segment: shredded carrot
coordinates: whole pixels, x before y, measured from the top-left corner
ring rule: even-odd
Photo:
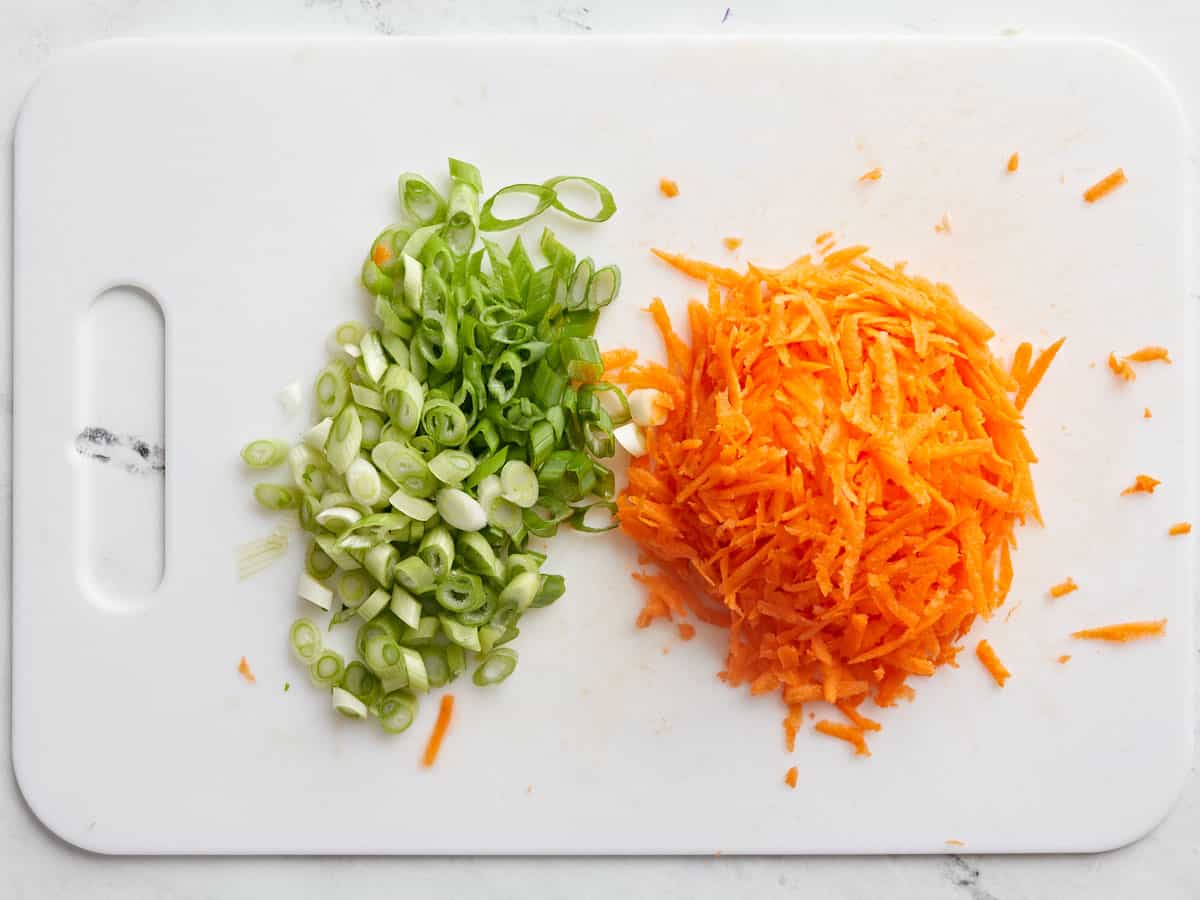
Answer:
[[[858,180],[861,182],[879,181],[883,174],[883,170],[879,167],[875,167],[861,175]]]
[[[1018,170],[1019,164],[1019,154],[1014,151],[1008,159],[1006,168],[1009,173],[1014,173]]]
[[[736,251],[741,246],[743,242],[741,238],[729,236],[722,239],[723,245],[730,251]]]
[[[1152,414],[1149,407],[1144,407],[1143,418],[1148,419],[1152,418]]]
[[[422,762],[425,767],[433,766],[439,753],[441,745],[450,723],[453,713],[455,699],[453,694],[444,694],[441,700],[437,719],[424,753]]]
[[[827,720],[821,720],[816,723],[815,730],[827,735],[847,742],[854,746],[856,755],[871,756],[862,730],[855,727]]]
[[[1155,489],[1162,482],[1147,475],[1142,474],[1138,474],[1133,484],[1121,492],[1121,496],[1143,493],[1154,493]]]
[[[798,777],[798,770],[796,766],[792,766],[786,772],[784,781],[790,788],[795,789],[797,785]]]
[[[1010,369],[1010,374],[1013,380],[1019,384],[1027,377],[1032,357],[1032,344],[1028,342],[1022,342],[1016,349]]]
[[[976,655],[979,660],[992,676],[998,686],[1003,687],[1005,682],[1009,678],[1011,673],[1007,670],[987,640],[980,640],[976,647]]]
[[[679,191],[678,185],[674,180],[663,178],[659,180],[659,189],[663,196],[670,198],[678,197]]]
[[[1041,352],[1033,362],[1024,378],[1019,381],[1019,388],[1013,403],[1019,411],[1023,409],[1032,393],[1040,383],[1050,365],[1065,341],[1065,337],[1058,340]]]
[[[680,623],[678,626],[678,632],[682,640],[689,641],[693,639],[696,632],[694,626],[688,623]]]
[[[1192,529],[1191,523],[1187,522],[1180,522],[1173,525],[1169,528],[1168,533],[1171,536],[1175,536],[1186,535],[1190,533]]]
[[[247,682],[252,684],[256,683],[256,677],[252,672],[245,656],[242,656],[238,666],[237,670]]]
[[[1166,618],[1155,621],[1142,621],[1117,624],[1074,632],[1071,636],[1077,639],[1097,640],[1122,643],[1153,636],[1160,636],[1165,634]]]
[[[1053,585],[1049,590],[1049,595],[1053,598],[1059,598],[1075,591],[1078,590],[1078,586],[1070,576],[1067,579],[1060,583]]]
[[[1055,661],[1060,664],[1064,664],[1068,662],[1072,658],[1071,654],[1064,654],[1059,656]]]
[[[1165,347],[1151,345],[1139,349],[1125,356],[1125,359],[1132,362],[1142,362],[1161,361],[1172,364],[1168,351]]]
[[[1092,203],[1108,194],[1118,187],[1126,183],[1127,179],[1122,168],[1118,168],[1087,189],[1082,196],[1087,203]]]
[[[1118,377],[1126,381],[1132,381],[1136,379],[1136,374],[1130,365],[1124,360],[1118,360],[1114,353],[1110,353],[1108,359],[1108,365],[1111,371]]]
[[[814,243],[818,245],[826,243],[830,241],[834,237],[834,233],[831,231],[825,231],[818,235],[815,240]]]
[[[781,696],[788,710],[783,728],[790,747],[803,720],[802,704],[817,701],[839,705],[859,736],[870,727],[854,718],[864,700],[885,707],[914,695],[908,681],[954,661],[973,622],[1003,606],[1013,579],[1011,552],[1017,524],[1040,521],[1031,469],[1036,457],[1026,438],[1014,396],[1035,389],[1062,342],[1045,350],[1018,381],[990,351],[990,327],[962,305],[950,288],[877,261],[862,247],[846,247],[822,259],[805,256],[781,269],[751,268],[744,273],[655,250],[659,258],[708,285],[707,300],[692,302],[687,313],[690,341],[676,332],[660,300],[649,307],[667,348],[667,365],[646,361],[625,365],[611,378],[629,389],[656,387],[672,400],[666,422],[653,429],[648,453],[630,461],[628,486],[618,498],[619,525],[639,545],[648,570],[635,575],[647,590],[638,625],[693,617],[727,629],[727,654],[720,676],[728,685]]]

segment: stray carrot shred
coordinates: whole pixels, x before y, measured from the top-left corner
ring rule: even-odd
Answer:
[[[694,638],[696,632],[695,627],[688,623],[680,623],[678,626],[678,632],[682,640],[689,641]]]
[[[814,243],[818,245],[826,243],[834,237],[834,233],[831,231],[825,231],[818,235],[815,240]]]
[[[1092,203],[1110,193],[1118,187],[1126,183],[1127,179],[1122,168],[1118,168],[1086,190],[1083,195],[1083,199],[1088,203]]]
[[[387,262],[392,258],[392,252],[386,245],[379,244],[374,247],[371,255],[373,262],[377,265],[381,266]]]
[[[956,839],[949,839],[944,842],[947,846],[960,847],[966,846],[964,842]]]
[[[1152,418],[1152,414],[1149,406],[1144,408],[1143,418],[1148,419]]]
[[[729,236],[722,239],[723,245],[730,251],[736,251],[741,246],[743,242],[741,238]]]
[[[829,736],[837,738],[847,742],[854,746],[856,755],[870,756],[871,754],[862,731],[855,727],[827,720],[821,720],[816,723],[815,730]]]
[[[250,668],[245,656],[242,656],[236,671],[248,682],[252,684],[256,683],[256,678]]]
[[[797,785],[798,777],[798,770],[796,766],[792,766],[786,772],[784,781],[790,788],[795,789]]]
[[[876,167],[862,174],[858,180],[861,182],[879,181],[883,174],[883,169]]]
[[[1097,640],[1123,643],[1147,637],[1162,636],[1165,632],[1166,619],[1152,621],[1141,621],[1117,624],[1074,632],[1071,636],[1076,639]]]
[[[1059,598],[1075,591],[1078,590],[1078,586],[1070,576],[1062,582],[1054,585],[1049,590],[1049,595],[1053,598]]]
[[[1138,474],[1133,484],[1122,491],[1120,495],[1124,496],[1141,493],[1154,493],[1157,486],[1162,482],[1145,474]]]
[[[678,197],[679,189],[678,185],[674,180],[663,178],[659,182],[659,189],[663,196],[670,198]]]
[[[1186,535],[1190,533],[1192,529],[1191,523],[1187,522],[1180,522],[1173,525],[1169,528],[1168,533],[1171,536],[1175,536]]]
[[[783,732],[791,750],[809,701],[834,703],[854,725],[824,721],[816,730],[866,749],[863,733],[879,725],[858,714],[865,700],[884,708],[914,695],[907,681],[953,663],[972,624],[1003,606],[1013,579],[1011,548],[1016,525],[1040,519],[1031,470],[1036,457],[1026,438],[1017,401],[1027,402],[1063,344],[1061,339],[1036,356],[1030,346],[1019,379],[990,352],[991,328],[967,309],[949,287],[884,264],[856,245],[822,257],[804,256],[780,269],[750,267],[746,273],[656,250],[657,257],[708,286],[707,299],[688,306],[689,340],[676,331],[660,300],[649,307],[665,344],[667,364],[605,356],[623,364],[607,376],[627,389],[656,388],[671,400],[666,422],[655,428],[653,446],[629,464],[629,483],[617,500],[620,526],[639,546],[647,570],[633,576],[647,588],[638,626],[693,617],[728,629],[727,655],[720,678],[731,686],[780,695],[788,707]]]
[[[453,694],[444,694],[441,700],[437,719],[424,753],[422,761],[423,766],[428,767],[433,766],[439,753],[442,742],[447,731],[453,714],[455,699]]]
[[[1014,173],[1018,170],[1019,164],[1019,154],[1014,151],[1008,159],[1006,166],[1007,171],[1010,173]]]
[[[1056,660],[1057,663],[1062,664],[1066,664],[1072,658],[1071,654],[1064,654],[1059,656]]]
[[[934,228],[935,232],[947,234],[952,233],[952,224],[950,216],[948,212],[944,212],[941,218]]]
[[[1011,674],[1002,663],[987,639],[979,641],[976,647],[976,655],[979,660],[992,676],[998,686],[1002,687]]]
[[[1116,358],[1115,354],[1110,353],[1108,359],[1108,365],[1111,371],[1117,376],[1125,381],[1132,381],[1136,379],[1136,374],[1130,365],[1124,360],[1120,360]]]
[[[1125,359],[1132,362],[1141,362],[1162,361],[1168,364],[1172,363],[1168,351],[1165,347],[1151,345],[1139,349],[1125,356]]]

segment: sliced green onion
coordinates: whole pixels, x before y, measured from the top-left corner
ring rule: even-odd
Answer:
[[[444,686],[450,679],[449,669],[445,653],[445,648],[432,646],[420,649],[419,653],[426,672],[426,676],[429,686],[433,688]]]
[[[475,670],[472,681],[478,686],[487,686],[497,684],[503,681],[511,675],[517,665],[518,657],[516,651],[509,648],[492,649],[481,661]]]
[[[508,604],[514,604],[520,612],[524,612],[531,605],[541,586],[541,576],[534,572],[521,572],[513,577],[500,594],[498,600],[501,605]]]
[[[360,520],[362,516],[360,512],[352,507],[336,506],[323,510],[316,515],[316,521],[333,533],[340,534]]]
[[[496,556],[495,552],[482,535],[476,532],[459,534],[457,544],[458,558],[461,564],[469,571],[494,579],[500,578],[503,572],[503,568]]]
[[[451,526],[463,531],[478,531],[487,524],[487,516],[479,502],[463,491],[455,488],[444,488],[437,494],[437,510],[442,519]]]
[[[435,477],[444,484],[451,486],[456,486],[470,476],[475,469],[476,465],[475,458],[468,453],[456,450],[443,450],[428,462],[428,467]]]
[[[585,338],[569,337],[563,339],[560,345],[560,351],[569,379],[586,382],[598,380],[603,371],[603,365],[598,345],[594,338]]]
[[[306,618],[300,618],[293,623],[290,632],[290,644],[298,659],[305,664],[310,664],[315,661],[322,649],[323,643],[321,631],[312,621]]]
[[[537,557],[530,553],[510,553],[505,564],[505,578],[510,581],[517,574],[524,572],[539,573],[541,563]]]
[[[420,422],[425,401],[425,389],[414,373],[397,365],[388,368],[381,383],[383,403],[383,410],[392,422],[404,433],[411,434],[415,432]]]
[[[403,587],[397,584],[393,586],[389,609],[401,622],[413,628],[417,627],[421,618],[422,607],[419,601]]]
[[[394,566],[393,573],[396,581],[407,590],[415,594],[426,594],[434,589],[436,580],[433,571],[425,561],[416,556],[411,556],[401,561]]]
[[[603,184],[584,176],[563,175],[546,180],[542,185],[555,191],[555,197],[552,204],[555,208],[577,220],[595,223],[607,221],[615,212],[617,208],[612,193]],[[582,183],[594,191],[600,207],[594,214],[589,215],[569,207],[562,202],[560,186],[574,182]]]
[[[326,648],[320,651],[310,667],[310,677],[315,685],[323,687],[331,687],[337,684],[341,679],[345,669],[344,658],[334,650]]]
[[[320,373],[315,384],[315,396],[318,415],[332,417],[337,415],[346,404],[349,394],[350,377],[347,365],[342,360],[335,360]]]
[[[452,643],[464,649],[478,652],[480,648],[479,641],[478,628],[466,625],[449,616],[439,616],[443,632]]]
[[[569,280],[565,304],[567,309],[572,310],[583,308],[587,305],[589,284],[595,271],[595,266],[592,258],[585,258],[579,262]]]
[[[438,636],[440,632],[440,621],[434,616],[422,616],[419,620],[417,626],[405,628],[400,639],[402,644],[406,646],[418,647],[433,642]]]
[[[331,694],[333,708],[346,717],[354,719],[365,719],[367,715],[367,706],[352,693],[340,687],[333,687]]]
[[[450,644],[445,648],[445,653],[449,678],[452,681],[465,671],[466,665],[466,653],[463,647],[454,644]]]
[[[412,312],[420,313],[422,306],[422,298],[424,282],[424,268],[418,259],[406,253],[403,258],[404,262],[404,271],[403,294],[406,303]],[[417,238],[415,232],[413,238]]]
[[[406,340],[410,340],[412,336],[412,328],[406,323],[401,323],[406,334],[402,337],[395,333],[383,333],[380,338],[383,348],[395,364],[405,369],[409,368],[410,353]]]
[[[535,471],[527,464],[519,460],[511,460],[506,463],[500,474],[501,496],[505,499],[522,508],[529,508],[537,502],[539,488]]]
[[[330,349],[336,351],[348,344],[358,345],[367,331],[366,326],[359,322],[351,320],[339,324],[332,333],[329,340]]]
[[[263,506],[269,509],[276,510],[288,509],[298,507],[300,500],[300,494],[291,487],[267,483],[257,483],[253,490],[256,500]]]
[[[558,371],[544,357],[538,363],[533,373],[531,388],[531,396],[535,403],[545,409],[558,406],[562,401],[564,393],[568,386],[568,380],[566,376]]]
[[[555,193],[552,188],[534,184],[513,184],[501,188],[485,201],[479,215],[479,227],[481,231],[499,231],[518,227],[532,220],[549,208],[555,202]],[[511,218],[502,219],[495,216],[493,210],[495,203],[503,197],[511,194],[521,194],[536,197],[536,203],[530,212]]]
[[[583,507],[576,508],[571,516],[570,523],[575,530],[587,533],[603,533],[617,528],[620,524],[617,516],[618,508],[616,503],[609,501],[599,501]],[[589,525],[588,520],[588,514],[595,509],[600,509],[609,513],[608,521],[601,525]]]
[[[565,579],[560,575],[543,575],[541,587],[530,605],[535,608],[539,608],[551,605],[565,593]]]
[[[480,196],[482,185],[478,170],[468,164],[451,159],[451,174],[452,182],[447,209],[446,242],[455,254],[461,256],[469,252],[475,241],[480,214]]]
[[[554,450],[557,438],[554,427],[550,422],[545,420],[536,423],[531,427],[528,440],[530,465],[535,468],[540,467]]]
[[[613,430],[613,436],[617,444],[633,457],[643,457],[647,452],[646,434],[642,427],[631,421],[617,427]]]
[[[366,409],[383,412],[383,402],[382,395],[373,389],[355,383],[351,385],[351,393],[354,404],[358,407],[365,407]]]
[[[351,464],[358,455],[361,446],[362,426],[354,405],[347,405],[336,417],[325,448],[326,456],[331,467],[339,474],[345,474]]]
[[[336,563],[321,548],[316,542],[312,541],[309,545],[306,555],[305,570],[315,579],[321,581],[333,575],[337,570]]]
[[[409,217],[421,226],[427,226],[444,221],[446,213],[446,204],[440,193],[424,178],[418,174],[409,172],[398,176],[398,191],[402,206]]]
[[[391,734],[398,734],[410,727],[415,719],[418,707],[417,699],[413,694],[405,690],[396,690],[386,694],[379,703],[378,714],[380,724],[384,731]]]
[[[453,563],[455,554],[455,546],[449,530],[443,526],[438,526],[426,532],[420,543],[418,555],[431,569],[435,578],[440,580],[448,574]]]
[[[390,634],[377,632],[366,636],[363,644],[362,655],[367,666],[378,675],[382,675],[393,672],[403,666],[403,657],[400,646]]]
[[[430,399],[425,404],[420,418],[424,429],[436,442],[444,446],[457,446],[465,441],[468,428],[466,418],[462,411],[449,400],[439,399]]]
[[[394,576],[394,568],[399,559],[399,552],[393,544],[386,542],[382,542],[370,548],[363,557],[363,568],[385,589],[391,589]]]
[[[608,265],[596,271],[589,282],[587,289],[587,308],[591,310],[597,310],[611,304],[619,292],[621,284],[621,277],[619,268],[614,265]]]
[[[431,495],[437,488],[437,481],[421,454],[411,445],[394,441],[383,441],[371,451],[372,462],[403,492],[412,497],[425,497]],[[425,516],[422,521],[429,517]]]
[[[428,521],[438,511],[434,505],[425,500],[411,496],[402,488],[390,496],[389,501],[396,510],[415,520],[422,522]]]
[[[472,610],[482,606],[486,598],[482,583],[478,575],[456,572],[450,575],[437,586],[435,595],[438,604],[451,613],[459,613]]]
[[[362,432],[360,441],[362,450],[370,450],[376,446],[380,440],[384,423],[383,417],[377,411],[360,406],[358,410]]]
[[[242,458],[249,467],[259,469],[272,468],[282,463],[287,457],[289,446],[281,441],[270,439],[260,439],[248,443],[241,452]]]
[[[371,583],[367,576],[359,570],[345,572],[338,581],[337,593],[344,607],[351,609],[355,609],[363,603],[371,589]]]
[[[346,482],[350,495],[357,501],[366,506],[375,506],[386,496],[383,492],[382,483],[378,470],[367,460],[360,457],[355,459],[346,471]]]
[[[465,483],[468,488],[476,486],[484,479],[500,471],[507,460],[508,452],[508,446],[503,446],[498,450],[494,451],[476,466],[475,470]],[[491,431],[495,431],[494,425]]]
[[[498,604],[496,591],[492,589],[490,585],[484,585],[484,602],[477,608],[464,610],[456,614],[456,618],[461,624],[473,627],[480,627],[486,625],[493,617],[497,609]]]
[[[382,589],[376,589],[357,607],[357,614],[365,621],[370,621],[388,606],[391,596],[388,592]]]
[[[523,365],[518,354],[512,351],[504,351],[491,368],[487,384],[488,393],[498,402],[502,404],[506,403],[513,398],[521,384]]]
[[[300,598],[306,600],[324,610],[329,611],[332,601],[332,592],[318,581],[310,576],[307,572],[302,572],[300,578],[297,593]]]
[[[341,681],[341,688],[351,694],[367,706],[374,706],[378,701],[381,695],[380,680],[362,661],[354,660],[347,665]]]
[[[372,382],[378,383],[386,370],[388,365],[378,333],[373,330],[363,335],[359,342],[359,346],[363,363]]]
[[[410,647],[401,647],[400,650],[410,689],[418,693],[427,693],[430,686],[428,676],[423,659],[419,651]]]
[[[334,561],[338,568],[347,571],[356,570],[361,567],[359,562],[350,555],[336,546],[336,539],[330,534],[317,534],[314,539],[324,552]]]
[[[599,312],[594,310],[574,310],[566,314],[561,324],[560,337],[567,337],[588,338],[593,336],[599,319]]]

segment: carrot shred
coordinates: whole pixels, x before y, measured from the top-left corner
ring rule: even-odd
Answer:
[[[1175,536],[1186,535],[1190,533],[1192,529],[1192,526],[1190,522],[1180,522],[1171,526],[1168,531],[1169,536]]]
[[[1010,368],[1010,377],[1020,385],[1027,376],[1032,358],[1032,345],[1028,342],[1022,342],[1015,351],[1013,361]]]
[[[1011,673],[1005,667],[988,641],[985,639],[978,642],[975,653],[977,657],[993,678],[998,686],[1003,687],[1005,682],[1009,678]]]
[[[605,356],[607,377],[628,388],[655,387],[670,401],[666,421],[653,429],[648,453],[630,461],[628,485],[617,498],[619,526],[639,546],[644,570],[634,575],[647,591],[637,625],[697,618],[728,630],[722,681],[755,694],[776,694],[787,705],[784,736],[790,750],[803,721],[804,703],[836,704],[859,739],[879,725],[859,713],[866,701],[885,708],[914,695],[908,681],[953,663],[972,624],[1003,606],[1013,581],[1012,552],[1017,525],[1041,521],[1031,473],[1036,457],[1023,431],[1021,407],[1043,379],[1063,341],[1035,355],[1030,345],[1015,372],[991,352],[992,329],[959,301],[950,287],[884,264],[856,245],[821,257],[808,254],[779,269],[749,266],[745,273],[655,249],[655,256],[707,286],[707,299],[690,303],[682,335],[658,300],[650,307],[665,349],[665,364],[619,352]]]
[[[1168,364],[1172,363],[1168,351],[1165,347],[1151,345],[1139,349],[1123,357],[1128,361],[1135,362],[1141,362],[1162,361]]]
[[[815,239],[814,243],[818,245],[824,244],[832,240],[834,236],[834,232],[830,231],[825,231],[818,235]]]
[[[373,262],[377,265],[381,266],[387,262],[392,258],[392,252],[388,247],[382,244],[378,244],[374,248],[371,255]]]
[[[1152,414],[1149,407],[1144,407],[1143,418],[1148,419],[1152,418]]]
[[[949,839],[944,842],[947,846],[958,847],[962,847],[966,845],[963,841],[955,839]]]
[[[1075,591],[1078,590],[1078,586],[1070,576],[1064,581],[1054,585],[1049,590],[1049,595],[1053,598],[1059,598]]]
[[[659,189],[662,195],[668,198],[678,197],[679,191],[678,183],[673,180],[666,178],[662,178],[659,182]]]
[[[1089,203],[1093,203],[1110,193],[1118,187],[1126,183],[1127,179],[1122,168],[1118,168],[1088,188],[1083,194],[1083,199]]]
[[[1154,493],[1157,486],[1162,482],[1144,474],[1138,474],[1135,478],[1135,482],[1120,493],[1123,496],[1141,493]]]
[[[1061,654],[1056,660],[1057,663],[1062,664],[1066,664],[1072,658],[1072,654]]]
[[[861,182],[871,182],[880,180],[883,174],[883,170],[879,167],[875,167],[861,175],[858,180]]]
[[[821,720],[816,723],[815,730],[827,735],[847,742],[854,746],[856,755],[871,756],[862,730],[855,727],[827,720]]]
[[[444,694],[441,699],[437,718],[423,755],[422,764],[426,767],[432,767],[436,761],[445,735],[448,729],[453,714],[455,699],[454,694]]]
[[[678,626],[678,632],[682,640],[689,641],[693,639],[696,632],[695,627],[688,623],[680,623]]]
[[[730,251],[736,251],[743,243],[742,238],[729,236],[722,239],[723,245]]]
[[[1108,365],[1113,374],[1125,381],[1132,381],[1136,379],[1136,374],[1131,366],[1125,360],[1117,358],[1114,353],[1110,353],[1108,359]]]
[[[790,788],[795,789],[798,781],[798,770],[796,766],[792,766],[787,771],[785,775],[784,781]]]
[[[1096,640],[1122,643],[1148,637],[1159,636],[1165,634],[1166,619],[1152,621],[1141,621],[1117,624],[1074,632],[1071,636],[1077,639]]]
[[[1019,165],[1019,154],[1014,151],[1008,159],[1006,166],[1007,172],[1014,173],[1018,171]]]
[[[252,672],[245,656],[242,656],[236,671],[248,682],[252,684],[256,683],[256,677]]]

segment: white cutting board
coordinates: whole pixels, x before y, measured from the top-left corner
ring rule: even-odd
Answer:
[[[1195,322],[1187,283],[1191,196],[1184,129],[1173,92],[1144,61],[1111,43],[1078,41],[689,38],[552,40],[519,39],[119,42],[64,55],[39,80],[21,114],[16,142],[14,601],[14,764],[25,798],[51,830],[83,847],[118,853],[943,852],[955,840],[971,851],[1077,851],[1110,848],[1145,834],[1168,810],[1191,759],[1193,538],[1166,538],[1170,523],[1195,517]],[[778,699],[753,699],[718,682],[723,635],[706,627],[687,645],[665,626],[636,630],[635,552],[617,535],[554,540],[548,568],[567,574],[568,596],[523,622],[518,673],[495,691],[457,685],[458,710],[435,770],[418,767],[435,703],[403,738],[335,718],[287,652],[287,625],[304,607],[293,593],[302,548],[249,583],[235,580],[234,545],[270,530],[236,454],[248,438],[298,433],[273,399],[287,381],[311,382],[331,326],[365,309],[356,275],[369,240],[396,216],[395,175],[407,169],[438,175],[449,154],[479,163],[489,186],[581,172],[611,185],[621,209],[607,226],[586,229],[547,215],[568,242],[624,268],[624,296],[603,318],[601,343],[659,350],[642,309],[657,294],[677,313],[699,291],[647,255],[652,245],[738,262],[784,263],[826,229],[952,285],[999,332],[998,351],[1069,338],[1028,412],[1046,529],[1021,532],[1011,622],[1002,614],[971,633],[961,667],[915,683],[917,700],[883,712],[869,761],[806,729],[793,756],[784,752]],[[1077,628],[1163,616],[1170,620],[1166,638],[1124,647],[1071,642]],[[166,442],[165,476],[120,443],[107,464],[76,438],[86,425]],[[1117,386],[1102,360],[1150,342],[1169,345],[1176,365],[1143,367],[1135,385]],[[987,635],[1014,674],[999,691],[970,652]],[[1130,183],[1094,207],[1080,201],[1082,189],[1120,164]],[[1118,496],[1138,471],[1163,479],[1154,497]],[[1082,590],[1051,604],[1045,590],[1070,574]],[[89,313],[93,298],[118,285],[141,286],[163,309],[121,287]],[[250,687],[234,671],[243,653],[259,677]],[[675,201],[657,194],[661,175],[680,182]],[[165,487],[165,556],[155,534]],[[736,256],[720,247],[725,235],[745,238]],[[856,177],[878,164],[883,180],[861,185]],[[800,772],[796,791],[781,783],[790,764]],[[1010,152],[1021,152],[1020,173],[1003,172]],[[953,233],[933,230],[948,211]]]

